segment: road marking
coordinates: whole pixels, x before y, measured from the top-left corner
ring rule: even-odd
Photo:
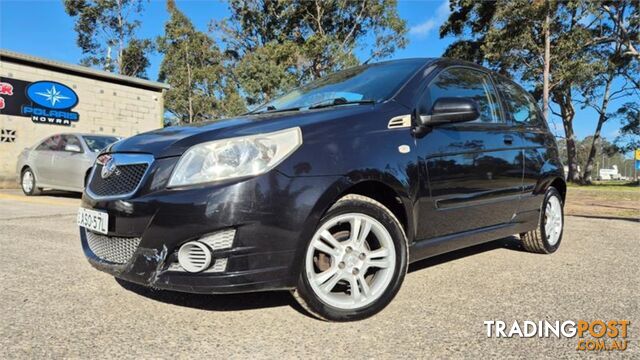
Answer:
[[[79,207],[79,200],[77,204],[72,204],[61,202],[58,200],[54,200],[50,198],[36,197],[31,197],[16,195],[8,194],[4,194],[0,193],[0,200],[15,201],[26,203],[30,203],[39,204],[60,206],[73,207]]]

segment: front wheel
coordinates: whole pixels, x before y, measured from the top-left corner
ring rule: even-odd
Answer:
[[[559,247],[562,239],[564,222],[563,211],[563,204],[561,195],[554,187],[550,187],[547,191],[542,205],[539,223],[538,227],[534,230],[521,234],[522,244],[525,250],[531,252],[547,254],[555,252]]]
[[[335,321],[347,321],[363,319],[373,315],[382,310],[396,295],[402,283],[407,270],[407,240],[401,225],[392,212],[375,200],[359,195],[347,195],[334,204],[321,221],[306,249],[302,269],[294,295],[296,299],[308,312],[321,319]]]
[[[32,170],[30,168],[26,168],[21,174],[21,188],[24,194],[28,196],[38,195],[40,193],[41,189],[37,187],[35,177]]]

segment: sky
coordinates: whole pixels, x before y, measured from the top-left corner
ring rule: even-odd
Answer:
[[[62,0],[0,0],[0,48],[22,53],[70,63],[78,63],[82,56],[80,49],[76,46],[76,34],[74,30],[74,19],[65,13]],[[449,13],[448,0],[421,0],[406,1],[400,0],[398,4],[399,15],[407,22],[409,43],[406,48],[396,51],[392,59],[416,57],[439,57],[454,38],[439,39],[439,26],[445,21]],[[193,0],[183,1],[177,0],[178,6],[191,20],[198,29],[206,32],[212,19],[219,20],[229,16],[229,11],[226,3],[221,1]],[[139,37],[154,38],[161,35],[168,17],[164,0],[151,0],[145,6],[142,23],[137,33]],[[592,134],[596,126],[597,118],[595,111],[588,109],[581,109],[576,105],[577,113],[574,121],[577,137],[582,138]],[[154,54],[151,58],[151,66],[147,72],[149,79],[156,80],[161,59],[160,54]],[[602,134],[610,140],[614,139],[620,126],[617,121],[606,122]],[[562,123],[555,117],[550,120],[550,128],[559,136],[563,136]],[[363,58],[367,57],[363,54],[358,54]]]

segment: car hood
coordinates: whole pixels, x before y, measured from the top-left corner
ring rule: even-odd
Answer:
[[[190,147],[203,142],[227,138],[271,132],[297,126],[303,127],[315,123],[338,120],[345,117],[360,116],[373,110],[374,106],[382,106],[366,104],[347,106],[325,109],[320,109],[297,112],[276,113],[253,115],[247,115],[233,118],[195,124],[187,126],[181,126],[169,127],[140,134],[118,141],[105,150],[110,153],[120,152],[135,153],[150,153],[156,158],[179,156]]]

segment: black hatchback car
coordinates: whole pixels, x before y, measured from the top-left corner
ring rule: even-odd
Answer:
[[[98,156],[78,214],[82,247],[92,266],[124,280],[155,288],[197,293],[232,293],[271,290],[291,290],[298,301],[314,316],[335,321],[363,319],[380,311],[392,300],[401,285],[410,262],[519,233],[524,250],[552,254],[560,244],[563,228],[563,206],[566,188],[557,146],[533,98],[517,84],[477,65],[446,59],[407,59],[354,67],[312,82],[237,118],[183,127],[172,127],[145,133],[115,143]]]

